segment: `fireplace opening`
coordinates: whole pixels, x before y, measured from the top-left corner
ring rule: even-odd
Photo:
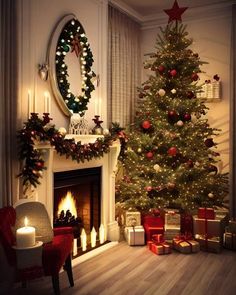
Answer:
[[[101,221],[101,167],[96,167],[94,168],[90,168],[59,172],[54,173],[54,215],[53,221],[54,227],[63,226],[72,226],[74,231],[74,235],[77,240],[78,247],[81,247],[80,237],[83,228],[89,239],[93,226],[98,234]]]

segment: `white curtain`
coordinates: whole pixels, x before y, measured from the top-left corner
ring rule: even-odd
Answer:
[[[140,37],[140,25],[112,6],[109,6],[108,21],[109,19],[109,33],[108,42],[109,46],[108,51],[108,123],[115,122],[119,122],[123,128],[132,122],[134,116],[137,97],[137,87],[140,86],[141,68]]]
[[[0,126],[0,207],[7,205],[12,205],[13,201],[16,196],[17,187],[16,182],[16,166],[18,162],[17,160],[16,141],[17,93],[17,19],[16,15],[17,13],[16,0],[1,0],[0,9],[1,16],[0,39],[1,44],[0,49]]]
[[[230,156],[230,214],[232,218],[236,219],[236,3],[232,7],[232,14],[231,47],[231,61],[230,59],[231,67],[231,79],[230,83],[231,87],[230,104],[230,125],[231,123],[230,130],[230,140],[231,138],[230,146],[231,144],[230,151],[231,149]]]

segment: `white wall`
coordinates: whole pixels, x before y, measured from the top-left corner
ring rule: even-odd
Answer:
[[[199,54],[201,60],[208,62],[209,64],[203,66],[201,69],[207,73],[201,75],[201,82],[203,82],[207,79],[212,79],[215,74],[219,74],[222,85],[222,100],[219,102],[206,104],[210,109],[207,115],[211,127],[219,128],[222,130],[220,135],[216,140],[219,144],[217,149],[221,154],[221,158],[223,162],[223,171],[229,171],[229,124],[230,80],[230,49],[231,27],[231,6],[227,5],[226,7],[222,7],[218,6],[211,9],[207,9],[187,10],[182,17],[183,23],[187,25],[187,32],[189,32],[189,37],[193,38],[194,41],[192,49]],[[151,52],[155,52],[155,43],[157,35],[159,32],[159,26],[165,26],[168,19],[161,21],[156,25],[148,26],[144,26],[142,33],[142,45],[143,61],[147,58],[143,55]],[[144,82],[147,78],[147,73],[143,69],[142,78]]]
[[[61,111],[52,93],[49,81],[45,82],[40,79],[37,73],[37,65],[45,62],[50,36],[56,24],[64,15],[72,13],[76,15],[78,19],[83,26],[91,48],[94,58],[94,63],[92,68],[96,74],[99,74],[101,82],[99,87],[93,92],[88,106],[88,110],[86,113],[86,117],[92,128],[94,124],[92,120],[94,116],[95,99],[100,98],[102,101],[102,112],[101,116],[104,121],[104,127],[106,124],[106,80],[106,67],[107,21],[107,0],[39,0],[18,0],[19,8],[19,40],[20,44],[19,61],[21,72],[19,86],[19,90],[21,99],[19,103],[19,122],[24,122],[28,116],[28,104],[27,97],[28,89],[30,89],[33,97],[35,91],[36,103],[36,112],[43,113],[44,109],[44,92],[49,91],[51,98],[51,116],[56,127],[68,127],[69,120]]]

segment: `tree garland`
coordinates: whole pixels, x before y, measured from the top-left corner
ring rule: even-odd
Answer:
[[[91,97],[91,93],[95,88],[92,82],[92,78],[96,76],[94,72],[91,69],[93,62],[93,57],[88,40],[85,34],[83,27],[80,22],[76,19],[72,19],[65,25],[59,37],[56,50],[56,73],[58,85],[61,94],[68,108],[75,113],[79,113],[82,117],[87,109],[87,105]],[[77,96],[71,92],[70,88],[70,84],[68,80],[68,67],[65,62],[65,57],[68,52],[75,53],[79,61],[81,71],[82,89],[82,94]]]
[[[122,127],[121,129],[118,124],[114,123],[111,129],[111,134],[106,135],[102,138],[98,138],[94,143],[82,144],[79,142],[76,143],[74,139],[65,139],[63,134],[62,134],[50,123],[51,119],[48,113],[44,113],[42,119],[38,117],[38,113],[31,113],[30,119],[24,123],[24,127],[19,131],[17,136],[19,141],[19,158],[23,163],[21,171],[18,176],[22,178],[24,186],[32,185],[35,187],[40,183],[39,178],[42,176],[45,169],[43,156],[41,151],[35,148],[35,142],[49,142],[51,146],[53,146],[58,154],[62,156],[64,155],[72,160],[79,162],[89,161],[93,159],[101,158],[104,153],[108,153],[110,147],[115,140],[119,138],[121,142],[121,146],[124,147],[124,143],[127,141]]]

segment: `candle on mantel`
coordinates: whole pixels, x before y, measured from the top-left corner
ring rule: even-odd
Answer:
[[[103,244],[105,240],[105,231],[104,226],[102,223],[99,228],[99,238],[100,244]]]
[[[28,90],[28,118],[32,117],[31,116],[31,112],[33,111],[32,108],[32,101],[31,92],[29,88]]]
[[[95,229],[93,226],[91,233],[91,246],[92,248],[96,246],[96,238],[97,234]]]
[[[82,251],[86,251],[87,245],[87,238],[86,233],[84,227],[81,232],[80,239],[81,239],[81,243]]]
[[[28,226],[28,221],[27,217],[25,217],[24,222],[24,227],[17,229],[16,234],[16,243],[17,247],[21,248],[25,248],[34,246],[35,244],[35,228],[33,227]]]

